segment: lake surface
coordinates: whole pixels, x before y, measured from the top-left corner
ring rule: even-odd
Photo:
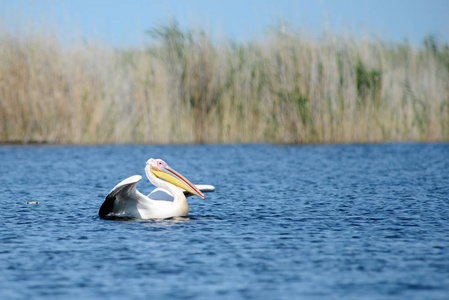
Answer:
[[[274,145],[112,146],[0,146],[0,299],[11,299],[294,299],[449,299],[449,144],[427,144],[400,143],[372,145],[280,146]],[[137,173],[145,178],[136,186],[142,193],[149,193],[153,187],[146,179],[144,171],[145,161],[151,157],[161,158],[195,184],[214,184],[217,192],[206,194],[206,199],[188,197],[190,208],[189,217],[169,220],[106,220],[98,218],[98,210],[108,192],[122,179]],[[39,205],[25,204],[30,201],[38,201]]]

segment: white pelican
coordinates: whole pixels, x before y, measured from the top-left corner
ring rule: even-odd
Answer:
[[[137,183],[143,178],[139,175],[129,177],[118,184],[110,191],[101,207],[99,211],[99,217],[113,216],[118,217],[128,217],[145,219],[178,217],[179,216],[187,216],[189,209],[186,196],[195,195],[205,199],[203,192],[212,192],[216,189],[210,185],[194,185],[183,176],[168,166],[162,159],[150,159],[146,162],[145,171],[147,177],[151,183],[157,187],[148,196],[142,195],[136,188]]]

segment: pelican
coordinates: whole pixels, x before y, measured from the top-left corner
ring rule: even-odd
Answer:
[[[178,172],[168,166],[166,162],[160,159],[151,159],[146,162],[145,171],[147,177],[150,182],[157,187],[147,196],[143,195],[136,188],[137,183],[142,179],[142,176],[136,175],[129,177],[118,184],[110,191],[101,207],[99,211],[99,217],[105,217],[109,216],[118,217],[126,217],[146,219],[163,219],[172,217],[187,216],[189,209],[186,197],[194,195],[205,199],[203,192],[212,192],[216,189],[210,185],[194,185]]]

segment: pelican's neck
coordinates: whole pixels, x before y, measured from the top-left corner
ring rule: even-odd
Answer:
[[[181,188],[178,187],[166,181],[160,179],[153,175],[154,174],[150,171],[150,167],[147,165],[145,168],[145,172],[148,179],[153,185],[157,187],[162,188],[168,191],[173,195],[174,199],[174,203],[177,203],[182,206],[187,206],[187,210],[188,210],[188,206],[186,198]]]

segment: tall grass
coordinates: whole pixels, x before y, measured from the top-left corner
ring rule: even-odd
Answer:
[[[119,50],[91,42],[86,42],[61,46],[59,38],[48,32],[36,32],[12,35],[0,30],[0,142],[93,143],[210,143],[248,142],[313,143],[405,141],[434,141],[449,140],[449,48],[439,46],[430,38],[423,47],[414,47],[408,44],[390,44],[382,40],[372,41],[328,33],[319,38],[312,38],[284,27],[267,33],[262,42],[212,42],[211,36],[202,30],[182,30],[174,22],[148,32],[159,43],[144,50],[138,49]]]

